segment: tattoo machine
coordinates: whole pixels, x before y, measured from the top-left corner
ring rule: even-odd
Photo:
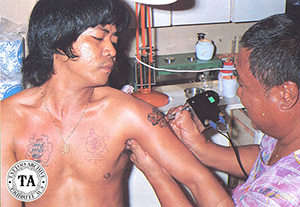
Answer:
[[[205,128],[211,127],[213,128],[228,139],[230,143],[233,148],[235,154],[240,167],[246,177],[248,177],[248,176],[241,162],[240,156],[238,151],[235,145],[229,135],[229,127],[225,120],[224,115],[224,113],[219,109],[218,105],[220,100],[219,95],[215,92],[211,90],[209,90],[188,99],[186,105],[185,103],[185,107],[187,105],[188,110],[192,111],[192,114],[196,114],[196,115],[201,122]]]
[[[201,122],[204,127],[207,128],[211,127],[218,131],[225,133],[229,131],[229,127],[224,118],[225,114],[219,109],[218,105],[220,100],[219,95],[215,92],[211,90],[210,90],[203,92],[191,98],[187,99],[185,106],[187,106],[188,110],[189,110],[195,114]]]

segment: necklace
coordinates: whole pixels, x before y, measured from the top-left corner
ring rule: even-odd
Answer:
[[[69,135],[65,138],[64,139],[62,133],[57,126],[53,116],[51,114],[49,108],[48,108],[44,98],[44,94],[40,85],[40,90],[43,103],[43,104],[52,120],[53,123],[59,135],[63,142],[63,145],[61,145],[61,150],[63,154],[68,154],[70,152],[71,148],[69,144],[66,144],[66,142],[70,137],[76,129],[80,123],[83,118],[83,117],[85,114],[88,106],[91,100],[92,94],[89,97],[89,99],[85,107],[84,111],[83,111],[79,120],[75,126],[71,131]]]

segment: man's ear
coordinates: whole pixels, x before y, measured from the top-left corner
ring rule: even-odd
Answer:
[[[53,56],[55,60],[58,60],[59,59],[65,62],[66,61],[69,59],[68,57],[63,51],[59,50],[58,49],[59,53],[54,53]]]
[[[281,102],[280,106],[282,110],[288,110],[292,108],[299,100],[299,89],[296,83],[295,83],[291,81],[288,81],[283,84],[282,84],[280,88],[282,96]]]

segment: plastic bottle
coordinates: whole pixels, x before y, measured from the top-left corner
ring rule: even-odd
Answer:
[[[212,41],[208,39],[205,39],[205,34],[203,33],[198,33],[198,41],[196,43],[195,47],[196,53],[196,57],[200,60],[208,60],[212,59],[214,52],[215,47],[214,46],[212,43]]]
[[[22,75],[21,71],[22,61],[24,54],[23,47],[24,49],[23,42],[23,37],[16,33],[1,32],[3,31],[1,29],[0,34],[0,81],[0,101],[22,90]]]
[[[224,70],[220,70],[219,74],[218,75],[218,86],[220,94],[222,95],[222,80],[224,76],[228,76],[233,75],[233,70],[231,69],[234,69],[234,63],[230,62],[224,62],[223,67]],[[227,70],[230,69],[232,70]]]

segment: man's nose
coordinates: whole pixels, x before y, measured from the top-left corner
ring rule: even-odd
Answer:
[[[104,56],[108,56],[115,57],[116,55],[116,50],[113,44],[113,43],[110,42],[106,44],[104,50],[103,49],[103,54]]]

